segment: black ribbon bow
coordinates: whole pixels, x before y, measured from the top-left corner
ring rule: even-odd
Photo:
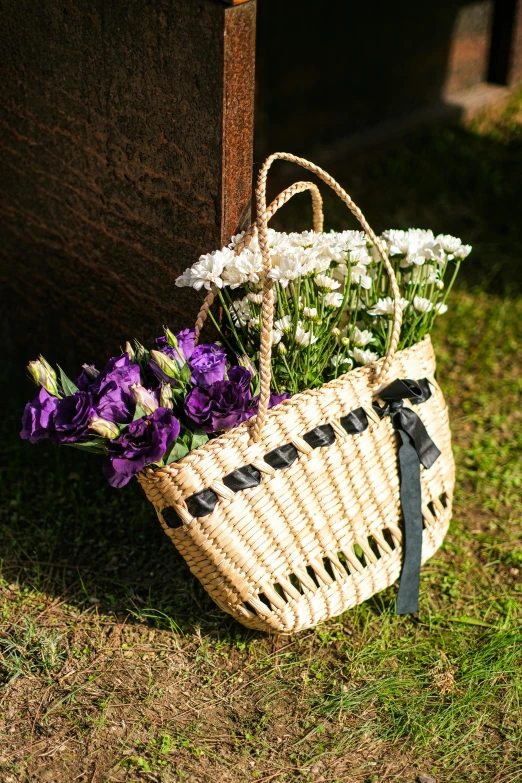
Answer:
[[[401,440],[399,452],[400,484],[400,497],[404,523],[403,562],[396,605],[396,614],[410,614],[418,611],[423,526],[422,513],[422,499],[420,475],[420,464],[429,469],[435,462],[441,453],[428,434],[420,417],[412,410],[404,405],[404,400],[409,400],[414,405],[424,402],[431,396],[431,390],[427,378],[416,381],[398,378],[378,393],[380,398],[385,403],[383,407],[374,401],[373,407],[380,417],[390,416],[392,423]]]

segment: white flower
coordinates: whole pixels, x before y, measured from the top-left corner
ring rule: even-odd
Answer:
[[[282,254],[272,255],[272,267],[268,275],[272,279],[278,281],[284,289],[290,281],[295,279],[308,273],[307,267],[303,260],[303,253],[302,249],[289,249]]]
[[[315,318],[317,315],[317,309],[314,307],[304,307],[303,310],[303,315],[308,318]]]
[[[468,245],[462,245],[454,252],[455,258],[456,258],[460,259],[458,260],[463,260],[469,255],[472,250],[472,246]]]
[[[332,292],[325,295],[323,300],[326,307],[337,308],[341,306],[343,302],[344,298],[342,294],[338,292]]]
[[[192,270],[190,267],[184,270],[182,275],[177,278],[175,282],[176,286],[181,287],[192,287]]]
[[[363,347],[371,343],[374,339],[372,332],[368,330],[361,330],[357,327],[355,327],[352,333],[352,339],[354,343],[358,346]]]
[[[300,322],[298,322],[295,335],[295,340],[299,345],[307,347],[316,342],[318,338],[313,335],[312,331],[307,331],[303,328],[303,324]]]
[[[433,309],[438,314],[436,315],[441,315],[447,312],[448,308],[447,304],[440,302],[442,303],[435,304]]]
[[[368,314],[373,316],[384,315],[394,315],[394,301],[389,297],[384,297],[386,298],[379,299],[375,305],[370,309],[367,310]],[[409,303],[406,299],[402,298],[399,301],[403,312],[408,307]]]
[[[372,260],[370,255],[366,247],[358,247],[350,251],[350,261],[355,265],[361,265],[365,266],[369,264]]]
[[[351,270],[351,277],[352,283],[360,284],[363,289],[369,290],[372,285],[372,279],[367,273],[366,267],[362,265],[356,265]]]
[[[247,299],[251,302],[257,304],[262,304],[263,297],[261,293],[257,293],[251,292],[247,294]]]
[[[457,250],[461,247],[462,243],[460,238],[451,235],[447,235],[439,234],[436,238],[436,242],[440,245],[444,252],[450,255],[454,255]]]
[[[335,290],[341,286],[339,282],[324,274],[320,274],[315,277],[314,281],[318,288],[331,291]]]
[[[350,353],[354,360],[360,364],[366,365],[379,359],[379,355],[376,353],[369,350],[365,350],[355,347]]]
[[[262,271],[262,258],[260,253],[254,253],[249,249],[245,249],[238,255],[232,254],[232,256],[227,262],[222,275],[223,282],[232,289],[236,288],[248,282],[256,284],[260,282],[260,278]]]
[[[249,302],[247,296],[246,296],[241,299],[235,300],[232,304],[230,311],[231,316],[235,326],[245,326],[251,319],[251,314]]]
[[[413,304],[414,308],[419,312],[424,313],[430,312],[433,307],[433,303],[429,299],[417,296],[415,296],[413,300]]]
[[[223,283],[221,275],[226,265],[235,258],[233,250],[229,248],[225,248],[201,256],[197,262],[190,269],[190,284],[194,289],[199,290],[203,287],[209,290],[214,285],[221,289]],[[181,285],[187,284],[185,280]]]
[[[283,332],[286,332],[292,329],[292,319],[290,315],[286,315],[282,318],[277,320],[274,324],[274,328]]]
[[[344,365],[348,365],[350,366],[354,363],[350,357],[339,354],[332,355],[330,360],[334,367]]]
[[[282,331],[275,328],[273,328],[272,333],[272,345],[276,345],[281,342],[279,341],[282,339],[283,333]]]

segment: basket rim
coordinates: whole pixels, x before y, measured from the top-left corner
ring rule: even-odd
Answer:
[[[208,446],[212,443],[212,449],[224,448],[232,432],[238,437],[250,431],[255,421],[255,415],[233,428],[223,433],[190,452],[180,460],[167,466],[151,465],[145,467],[136,475],[149,477],[160,471],[178,472],[189,466],[195,461],[201,460],[208,451]],[[354,368],[317,388],[310,388],[298,393],[287,399],[282,401],[267,412],[267,421],[275,415],[279,416],[284,409],[304,400],[308,397],[328,388],[336,388],[349,376],[353,378],[369,376],[375,369],[385,361],[384,356],[376,362],[360,367]],[[406,348],[397,351],[394,358],[398,358],[408,353],[413,353],[432,346],[430,337],[428,333],[422,340]],[[380,383],[378,388],[383,387]]]

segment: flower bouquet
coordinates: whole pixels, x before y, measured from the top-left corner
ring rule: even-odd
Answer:
[[[320,195],[312,183],[297,183],[266,208],[264,187],[271,157],[260,172],[257,222],[249,232],[233,237],[229,246],[200,257],[175,283],[207,293],[195,327],[174,333],[167,327],[148,349],[135,340],[101,369],[85,363],[73,382],[60,367],[56,370],[42,357],[29,363],[29,372],[41,389],[24,410],[21,437],[35,443],[45,439],[102,455],[103,471],[111,486],[121,488],[137,475],[166,530],[217,603],[250,627],[287,631],[307,627],[358,602],[402,575],[400,589],[406,596],[404,611],[415,611],[415,587],[408,572],[408,540],[422,539],[415,553],[413,580],[417,585],[420,562],[439,546],[449,521],[452,487],[452,461],[445,405],[433,376],[434,362],[428,336],[436,318],[448,311],[447,299],[461,264],[472,249],[459,239],[427,230],[389,230],[376,237],[353,202],[325,172],[306,164],[339,194],[360,220],[364,230],[323,233]],[[292,195],[303,189],[311,190],[314,201],[314,232],[280,233],[266,228],[267,218]],[[424,478],[443,450],[445,470],[438,461],[436,491],[426,490]],[[418,489],[415,509],[406,509],[405,475]],[[207,316],[214,326],[215,342],[200,342],[200,332]],[[417,515],[420,526],[408,534],[408,524]],[[427,433],[431,421],[432,436],[441,435],[437,446]],[[424,403],[417,415],[410,406]],[[425,523],[432,520],[432,539]],[[403,442],[397,460],[397,438]]]

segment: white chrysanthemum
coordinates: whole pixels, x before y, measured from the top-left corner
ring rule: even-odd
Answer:
[[[317,316],[317,309],[314,307],[304,307],[303,310],[303,314],[305,317],[313,319]]]
[[[413,306],[418,312],[425,313],[430,312],[433,308],[433,303],[429,299],[419,296],[415,296],[413,300]]]
[[[190,284],[194,289],[199,290],[203,287],[209,290],[214,285],[221,289],[223,282],[221,276],[226,265],[232,262],[235,257],[234,251],[229,248],[224,248],[208,254],[202,255],[196,263],[191,267],[191,280]]]
[[[438,314],[436,315],[441,315],[446,313],[448,309],[448,306],[444,303],[440,302],[442,303],[435,304],[433,309]]]
[[[472,246],[470,245],[462,245],[454,252],[455,258],[456,258],[460,259],[458,260],[463,260],[469,255],[472,250]]]
[[[260,278],[262,273],[262,258],[260,253],[254,253],[251,249],[246,249],[236,256],[234,253],[224,268],[222,275],[223,283],[233,289],[234,289],[248,282],[256,284],[260,282]]]
[[[366,247],[360,247],[350,250],[350,260],[352,264],[357,265],[361,265],[365,266],[371,263],[372,259]]]
[[[431,230],[415,229],[410,229],[406,231],[392,229],[384,232],[382,236],[387,245],[388,249],[390,255],[401,255],[405,257],[400,260],[400,267],[405,268],[414,265],[420,266],[426,262],[435,260],[440,261],[442,258],[442,252]]]
[[[326,307],[333,308],[337,308],[341,306],[343,302],[344,298],[342,294],[338,292],[330,292],[324,296],[323,300]]]
[[[278,281],[283,288],[287,287],[288,283],[298,277],[306,275],[309,272],[306,264],[307,259],[303,258],[303,249],[292,248],[280,254],[279,253],[272,256],[272,266],[268,276],[272,279]]]
[[[192,287],[192,268],[186,268],[182,275],[177,278],[174,284],[179,287]]]
[[[365,266],[361,265],[357,265],[351,268],[351,280],[353,284],[359,284],[363,289],[369,290],[372,286],[372,278],[367,274],[367,270]]]
[[[318,338],[314,336],[311,330],[309,331],[305,330],[302,323],[298,322],[295,335],[295,340],[298,344],[302,346],[307,347],[316,342]]]
[[[274,328],[283,332],[286,332],[292,329],[292,319],[290,315],[285,315],[280,319],[276,320],[274,324]]]
[[[355,327],[352,333],[352,340],[356,345],[360,347],[364,347],[373,341],[374,337],[371,331],[367,330],[361,330],[357,327]]]
[[[277,345],[281,340],[283,335],[282,331],[275,328],[273,328],[272,333],[272,345]]]
[[[323,274],[318,274],[314,279],[315,284],[317,285],[319,289],[328,290],[330,291],[338,289],[341,285],[339,282],[328,276]]]
[[[350,357],[339,354],[332,355],[330,360],[334,367],[342,366],[347,365],[351,367],[353,363],[353,361]]]
[[[246,326],[251,319],[251,314],[250,305],[247,296],[246,296],[241,299],[235,300],[230,309],[230,313],[235,326]]]
[[[367,310],[368,314],[373,316],[390,315],[394,315],[394,300],[389,297],[384,297],[386,298],[379,299],[373,307]],[[409,302],[402,297],[399,301],[403,311],[409,306]]]
[[[378,360],[379,356],[378,354],[369,350],[364,350],[364,349],[355,347],[350,353],[353,358],[357,363],[365,365]]]
[[[462,244],[462,242],[460,238],[450,235],[446,235],[440,234],[436,237],[436,241],[441,247],[444,252],[450,255],[454,254]]]
[[[262,293],[257,293],[251,292],[247,294],[247,297],[249,301],[255,304],[262,304],[263,298]]]

